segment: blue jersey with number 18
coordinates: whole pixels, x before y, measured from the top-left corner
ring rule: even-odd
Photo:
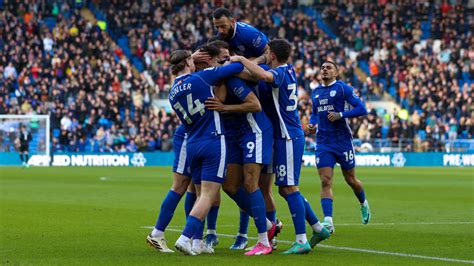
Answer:
[[[272,97],[277,117],[271,120],[277,123],[273,125],[275,133],[274,137],[277,138],[292,139],[304,135],[297,109],[298,100],[297,91],[297,81],[295,72],[292,65],[286,64],[270,70],[269,71],[273,74],[274,80],[271,84],[272,88]]]
[[[224,128],[222,124],[222,120],[220,114],[216,111],[206,109],[204,105],[205,100],[210,97],[214,97],[213,86],[221,79],[239,73],[244,69],[242,63],[233,63],[222,67],[209,68],[205,70],[179,76],[175,80],[169,94],[169,101],[172,107],[177,114],[181,121],[185,125],[188,136],[188,142],[192,142],[224,134]]]

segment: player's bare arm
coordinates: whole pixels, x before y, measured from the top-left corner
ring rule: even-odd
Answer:
[[[244,57],[240,56],[232,56],[231,59],[232,62],[241,62],[244,66],[244,67],[248,69],[250,73],[256,76],[259,80],[263,80],[268,83],[273,82],[274,80],[273,74],[270,72],[265,70],[253,62]]]
[[[220,99],[216,98],[208,98],[205,103],[205,105],[208,109],[221,112],[245,113],[260,112],[261,110],[261,106],[259,101],[255,94],[252,92],[249,93],[241,104],[237,104],[225,105]]]

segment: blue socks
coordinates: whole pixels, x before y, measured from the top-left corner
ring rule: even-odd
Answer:
[[[210,230],[216,230],[216,223],[218,214],[219,206],[212,206],[207,216],[207,229]]]
[[[303,201],[303,199],[299,191],[297,191],[287,195],[285,198],[288,204],[290,212],[292,216],[293,222],[295,228],[295,232],[297,235],[300,234],[304,234],[306,233],[305,222],[305,207]]]
[[[185,227],[182,233],[182,235],[186,236],[186,237],[190,238],[194,236],[195,237],[200,234],[197,232],[201,231],[201,240],[202,238],[203,221],[199,220],[197,217],[193,216],[189,215],[191,216],[188,216]]]
[[[174,212],[182,196],[174,191],[170,190],[163,201],[161,207],[157,222],[156,223],[155,228],[161,231],[165,231],[166,228],[170,222],[174,214]]]
[[[254,192],[249,194],[250,202],[252,207],[251,208],[253,218],[254,216],[254,221],[257,228],[258,233],[263,233],[267,231],[266,226],[266,215],[265,208],[266,210],[264,199],[260,189],[258,189]]]
[[[354,193],[358,199],[360,203],[363,203],[366,199],[364,190],[362,188],[362,191],[358,193],[356,192],[354,192]]]
[[[307,222],[311,225],[313,225],[317,223],[319,221],[317,217],[314,212],[309,203],[303,195],[301,195],[301,197],[303,201],[305,208],[305,218]]]
[[[251,217],[244,211],[240,210],[240,217],[239,230],[239,234],[247,234],[248,232],[249,218]]]
[[[187,192],[186,193],[186,194],[184,206],[185,214],[187,218],[193,207],[197,197],[195,193]]]
[[[275,211],[266,212],[266,218],[270,220],[271,222],[276,223],[276,211],[274,210]]]
[[[322,198],[321,200],[321,204],[323,211],[324,216],[327,217],[332,217],[333,213],[333,199],[329,198]]]
[[[231,196],[231,197],[236,203],[240,208],[247,212],[248,215],[252,214],[251,211],[251,206],[249,198],[250,197],[248,192],[243,188],[241,187],[237,192],[236,194]]]

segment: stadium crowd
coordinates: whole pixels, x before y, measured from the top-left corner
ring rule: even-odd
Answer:
[[[175,115],[153,106],[153,98],[166,98],[172,78],[167,58],[170,51],[178,48],[195,49],[215,35],[211,18],[212,10],[223,2],[195,1],[191,3],[168,1],[136,1],[112,0],[98,2],[93,6],[106,17],[108,32],[84,19],[73,5],[63,1],[52,2],[30,1],[26,3],[9,2],[4,4],[0,21],[1,42],[0,114],[51,113],[54,151],[150,151],[171,149],[171,137],[178,121]],[[252,24],[272,38],[287,38],[293,45],[293,63],[298,74],[299,88],[299,108],[303,124],[307,123],[311,109],[309,100],[311,91],[319,85],[319,65],[322,59],[330,58],[339,64],[340,78],[353,85],[365,100],[391,97],[401,106],[402,110],[379,110],[368,104],[369,116],[351,121],[354,137],[362,140],[387,139],[395,145],[401,145],[407,150],[444,150],[443,141],[460,138],[472,138],[474,134],[474,119],[473,100],[474,55],[472,31],[474,20],[468,12],[473,9],[464,1],[454,1],[432,4],[402,2],[397,6],[382,0],[377,2],[367,1],[318,1],[313,7],[318,10],[322,20],[338,38],[330,38],[314,15],[299,6],[297,1],[254,1],[241,4],[237,0],[225,5],[234,12],[237,19]],[[314,136],[307,136],[307,149],[314,149]],[[48,28],[45,18],[53,18],[56,26]],[[426,21],[430,21],[428,29],[421,26]],[[118,44],[119,39],[125,40],[125,47]]]

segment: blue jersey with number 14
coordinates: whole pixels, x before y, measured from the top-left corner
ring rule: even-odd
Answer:
[[[277,117],[271,120],[277,123],[273,125],[275,133],[274,137],[279,138],[292,139],[304,135],[298,113],[297,106],[298,102],[297,89],[298,86],[295,72],[292,65],[286,64],[273,69],[269,70],[273,75],[274,80],[271,84],[272,88],[272,97]]]
[[[221,79],[239,73],[244,69],[242,63],[233,63],[226,66],[205,69],[205,70],[183,75],[176,78],[170,91],[169,96],[169,101],[172,107],[177,114],[181,121],[185,125],[188,136],[188,142],[196,141],[224,134],[224,128],[222,124],[222,120],[220,114],[216,111],[206,109],[204,105],[205,100],[210,97],[214,97],[213,86]]]

